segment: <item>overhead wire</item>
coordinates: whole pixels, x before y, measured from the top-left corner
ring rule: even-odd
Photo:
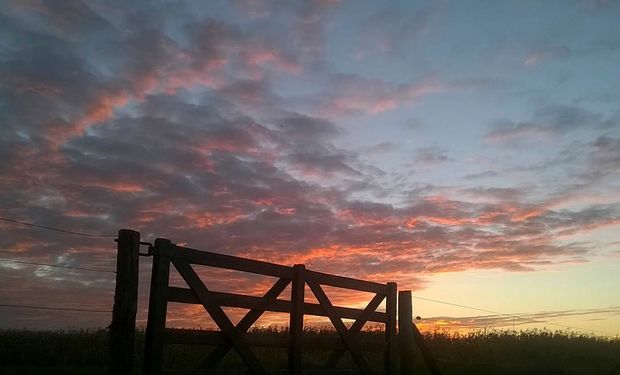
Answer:
[[[80,312],[103,313],[112,313],[112,310],[104,310],[88,309],[82,308],[60,307],[46,306],[30,305],[8,304],[1,303],[0,307],[19,308],[33,309],[50,310],[67,311]]]
[[[77,270],[97,272],[112,273],[116,273],[116,270],[106,269],[90,268],[86,267],[70,266],[53,264],[34,262],[25,261],[5,258],[0,258],[0,262],[6,262],[11,263],[31,265],[40,266],[60,268],[67,269],[73,269]]]
[[[14,219],[6,217],[0,217],[0,220],[21,225],[62,233],[92,238],[113,238],[117,236],[116,234],[90,233],[82,232],[44,225],[37,224]]]
[[[608,332],[600,330],[590,329],[556,323],[545,320],[525,318],[517,314],[511,314],[450,302],[413,295],[412,297],[416,299],[478,311],[521,320],[525,320],[533,324],[540,324],[540,323],[589,332],[597,332],[602,333],[614,336]],[[117,234],[91,233],[82,232],[32,223],[1,216],[0,220],[26,226],[62,233],[92,238],[116,238]],[[57,265],[42,263],[13,260],[11,259],[0,259],[0,261],[31,265],[52,267],[87,271],[100,272],[116,273],[116,271],[83,267]],[[20,305],[14,305],[0,304],[0,306],[9,307],[37,308],[42,309],[78,311],[89,311],[86,309],[79,310],[65,308],[43,307]],[[97,310],[91,312],[112,312],[110,311],[103,311]]]
[[[601,330],[584,328],[556,323],[545,320],[533,318],[527,318],[520,316],[525,314],[511,314],[494,311],[471,306],[444,301],[423,297],[412,295],[412,298],[436,303],[458,307],[464,308],[477,311],[484,312],[496,315],[509,317],[517,319],[526,321],[532,324],[546,324],[566,328],[578,330],[588,332],[593,332],[604,333],[602,334],[613,336],[613,334],[609,332]]]

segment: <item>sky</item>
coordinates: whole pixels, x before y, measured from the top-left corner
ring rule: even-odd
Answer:
[[[381,282],[394,281],[414,294],[414,311],[424,329],[570,329],[615,337],[620,329],[620,97],[620,4],[616,1],[358,1],[318,0],[275,2],[256,0],[199,2],[173,1],[71,1],[17,0],[0,3],[0,251],[1,304],[110,310],[113,302],[114,273],[30,264],[34,263],[112,271],[115,266],[114,234],[121,228],[138,230],[146,242],[161,236],[181,245],[288,265],[303,263],[309,269]],[[104,327],[110,322],[109,313],[59,311],[0,306],[0,328]],[[262,294],[274,281],[207,269],[200,271],[211,289]],[[209,326],[207,315],[198,306],[170,306],[169,326]],[[141,258],[139,324],[144,324],[150,267],[149,258]],[[371,297],[327,289],[328,295],[341,305],[364,306]],[[99,236],[88,237],[22,225],[12,220]],[[260,324],[286,322],[286,317],[267,314]]]

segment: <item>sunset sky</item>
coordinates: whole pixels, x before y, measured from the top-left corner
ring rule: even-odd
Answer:
[[[424,328],[583,328],[599,335],[617,336],[620,328],[620,5],[618,1],[281,1],[79,1],[14,0],[0,2],[0,217],[89,234],[113,235],[121,228],[139,230],[146,242],[162,236],[187,246],[284,264],[304,263],[310,269],[382,282],[393,281],[415,293],[414,309]],[[113,237],[86,237],[34,228],[0,220],[0,304],[112,310],[114,273],[31,265],[24,262],[113,270],[116,257]],[[39,310],[0,306],[0,328],[104,327],[110,322],[110,314]],[[238,290],[261,295],[270,281],[209,272],[213,289],[230,290],[229,276]],[[200,326],[207,324],[199,307],[172,307],[170,325]],[[144,322],[151,259],[141,258],[140,325]],[[371,298],[331,291],[335,301],[361,307]],[[265,317],[261,323],[280,322],[282,317]]]

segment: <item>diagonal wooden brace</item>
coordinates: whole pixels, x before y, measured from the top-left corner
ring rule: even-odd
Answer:
[[[261,303],[259,306],[247,312],[243,318],[239,321],[235,327],[238,333],[242,335],[246,333],[253,324],[262,316],[269,304],[276,300],[278,297],[291,281],[287,279],[280,278],[263,296]],[[202,367],[215,368],[232,347],[229,343],[218,346],[214,349],[205,361]]]
[[[360,332],[363,327],[368,320],[372,312],[374,312],[385,298],[385,295],[380,294],[376,294],[371,300],[365,308],[363,312],[360,316],[347,331],[347,334],[350,339],[354,339],[356,335]],[[326,363],[325,368],[334,368],[342,357],[346,351],[342,349],[332,352]]]
[[[370,374],[372,373],[369,365],[368,364],[361,351],[349,336],[345,325],[342,321],[341,318],[336,315],[334,307],[321,287],[319,283],[317,283],[311,275],[306,275],[306,282],[310,288],[339,334],[346,348],[350,352],[363,375]]]
[[[231,345],[239,354],[246,363],[253,374],[262,375],[266,374],[265,370],[254,354],[244,342],[234,326],[220,306],[211,297],[208,289],[187,261],[172,258],[172,262],[177,270],[206,310],[212,318]]]

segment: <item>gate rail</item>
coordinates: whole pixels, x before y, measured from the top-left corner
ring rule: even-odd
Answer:
[[[363,352],[384,352],[384,369],[386,374],[395,375],[398,366],[402,375],[414,374],[416,351],[421,354],[433,375],[440,375],[440,371],[412,318],[411,291],[398,291],[398,343],[397,338],[397,284],[392,282],[384,284],[313,271],[300,264],[289,267],[282,265],[177,246],[167,239],[158,238],[152,247],[148,242],[141,242],[139,232],[121,228],[117,240],[118,245],[116,286],[112,321],[110,325],[110,364],[108,374],[131,374],[133,370],[138,287],[139,256],[153,256],[143,368],[143,374],[162,374],[164,346],[168,344],[211,345],[215,347],[203,365],[212,370],[231,349],[236,350],[253,374],[267,374],[250,347],[273,347],[288,348],[288,369],[291,374],[302,374],[304,348],[333,349],[325,365],[326,369],[335,367],[346,352],[350,352],[361,374],[371,374],[371,369]],[[245,272],[274,277],[278,279],[262,297],[211,291],[193,268],[193,264]],[[221,331],[184,330],[165,327],[168,302],[202,305]],[[245,334],[265,311],[289,314],[289,336],[266,339]],[[364,309],[334,306],[325,293],[323,285],[373,293],[373,297]],[[304,315],[328,317],[340,338],[340,342],[317,341],[303,335]],[[355,339],[367,322],[385,323],[385,338],[380,342],[365,342],[363,349]],[[235,326],[221,307],[245,308],[249,310]],[[170,270],[172,264],[188,286],[182,288],[170,286]],[[304,301],[306,284],[319,303],[309,303]],[[291,284],[290,298],[280,298],[281,293]],[[149,245],[149,254],[140,253],[140,245]],[[343,323],[342,318],[355,320],[349,328]],[[385,311],[376,311],[385,299]]]
[[[151,250],[153,257],[153,267],[146,334],[144,371],[150,375],[162,372],[163,345],[185,343],[217,345],[207,361],[213,366],[231,349],[235,349],[253,374],[266,374],[265,369],[249,347],[268,345],[289,348],[289,371],[293,374],[300,374],[302,370],[303,347],[309,345],[303,339],[303,316],[308,315],[328,317],[342,341],[326,362],[326,368],[334,368],[345,353],[350,353],[362,374],[371,374],[370,366],[355,338],[368,321],[386,324],[384,348],[368,347],[363,350],[378,349],[385,351],[385,369],[388,374],[396,374],[396,283],[384,284],[307,270],[304,265],[286,266],[199,250],[175,245],[166,239],[157,239]],[[246,272],[279,278],[262,297],[211,291],[193,268],[193,264]],[[221,332],[194,331],[166,328],[167,302],[201,304],[219,328]],[[288,313],[290,317],[289,341],[268,343],[248,342],[244,335],[265,311]],[[376,294],[364,309],[334,306],[323,289],[324,285]],[[233,307],[250,309],[235,326],[221,307]],[[169,285],[170,265],[176,269],[189,288],[173,287]],[[310,289],[319,303],[304,302],[306,284]],[[290,299],[278,299],[288,284],[292,284]],[[342,318],[356,319],[349,329],[343,322]],[[383,300],[387,300],[385,313],[376,310]]]

